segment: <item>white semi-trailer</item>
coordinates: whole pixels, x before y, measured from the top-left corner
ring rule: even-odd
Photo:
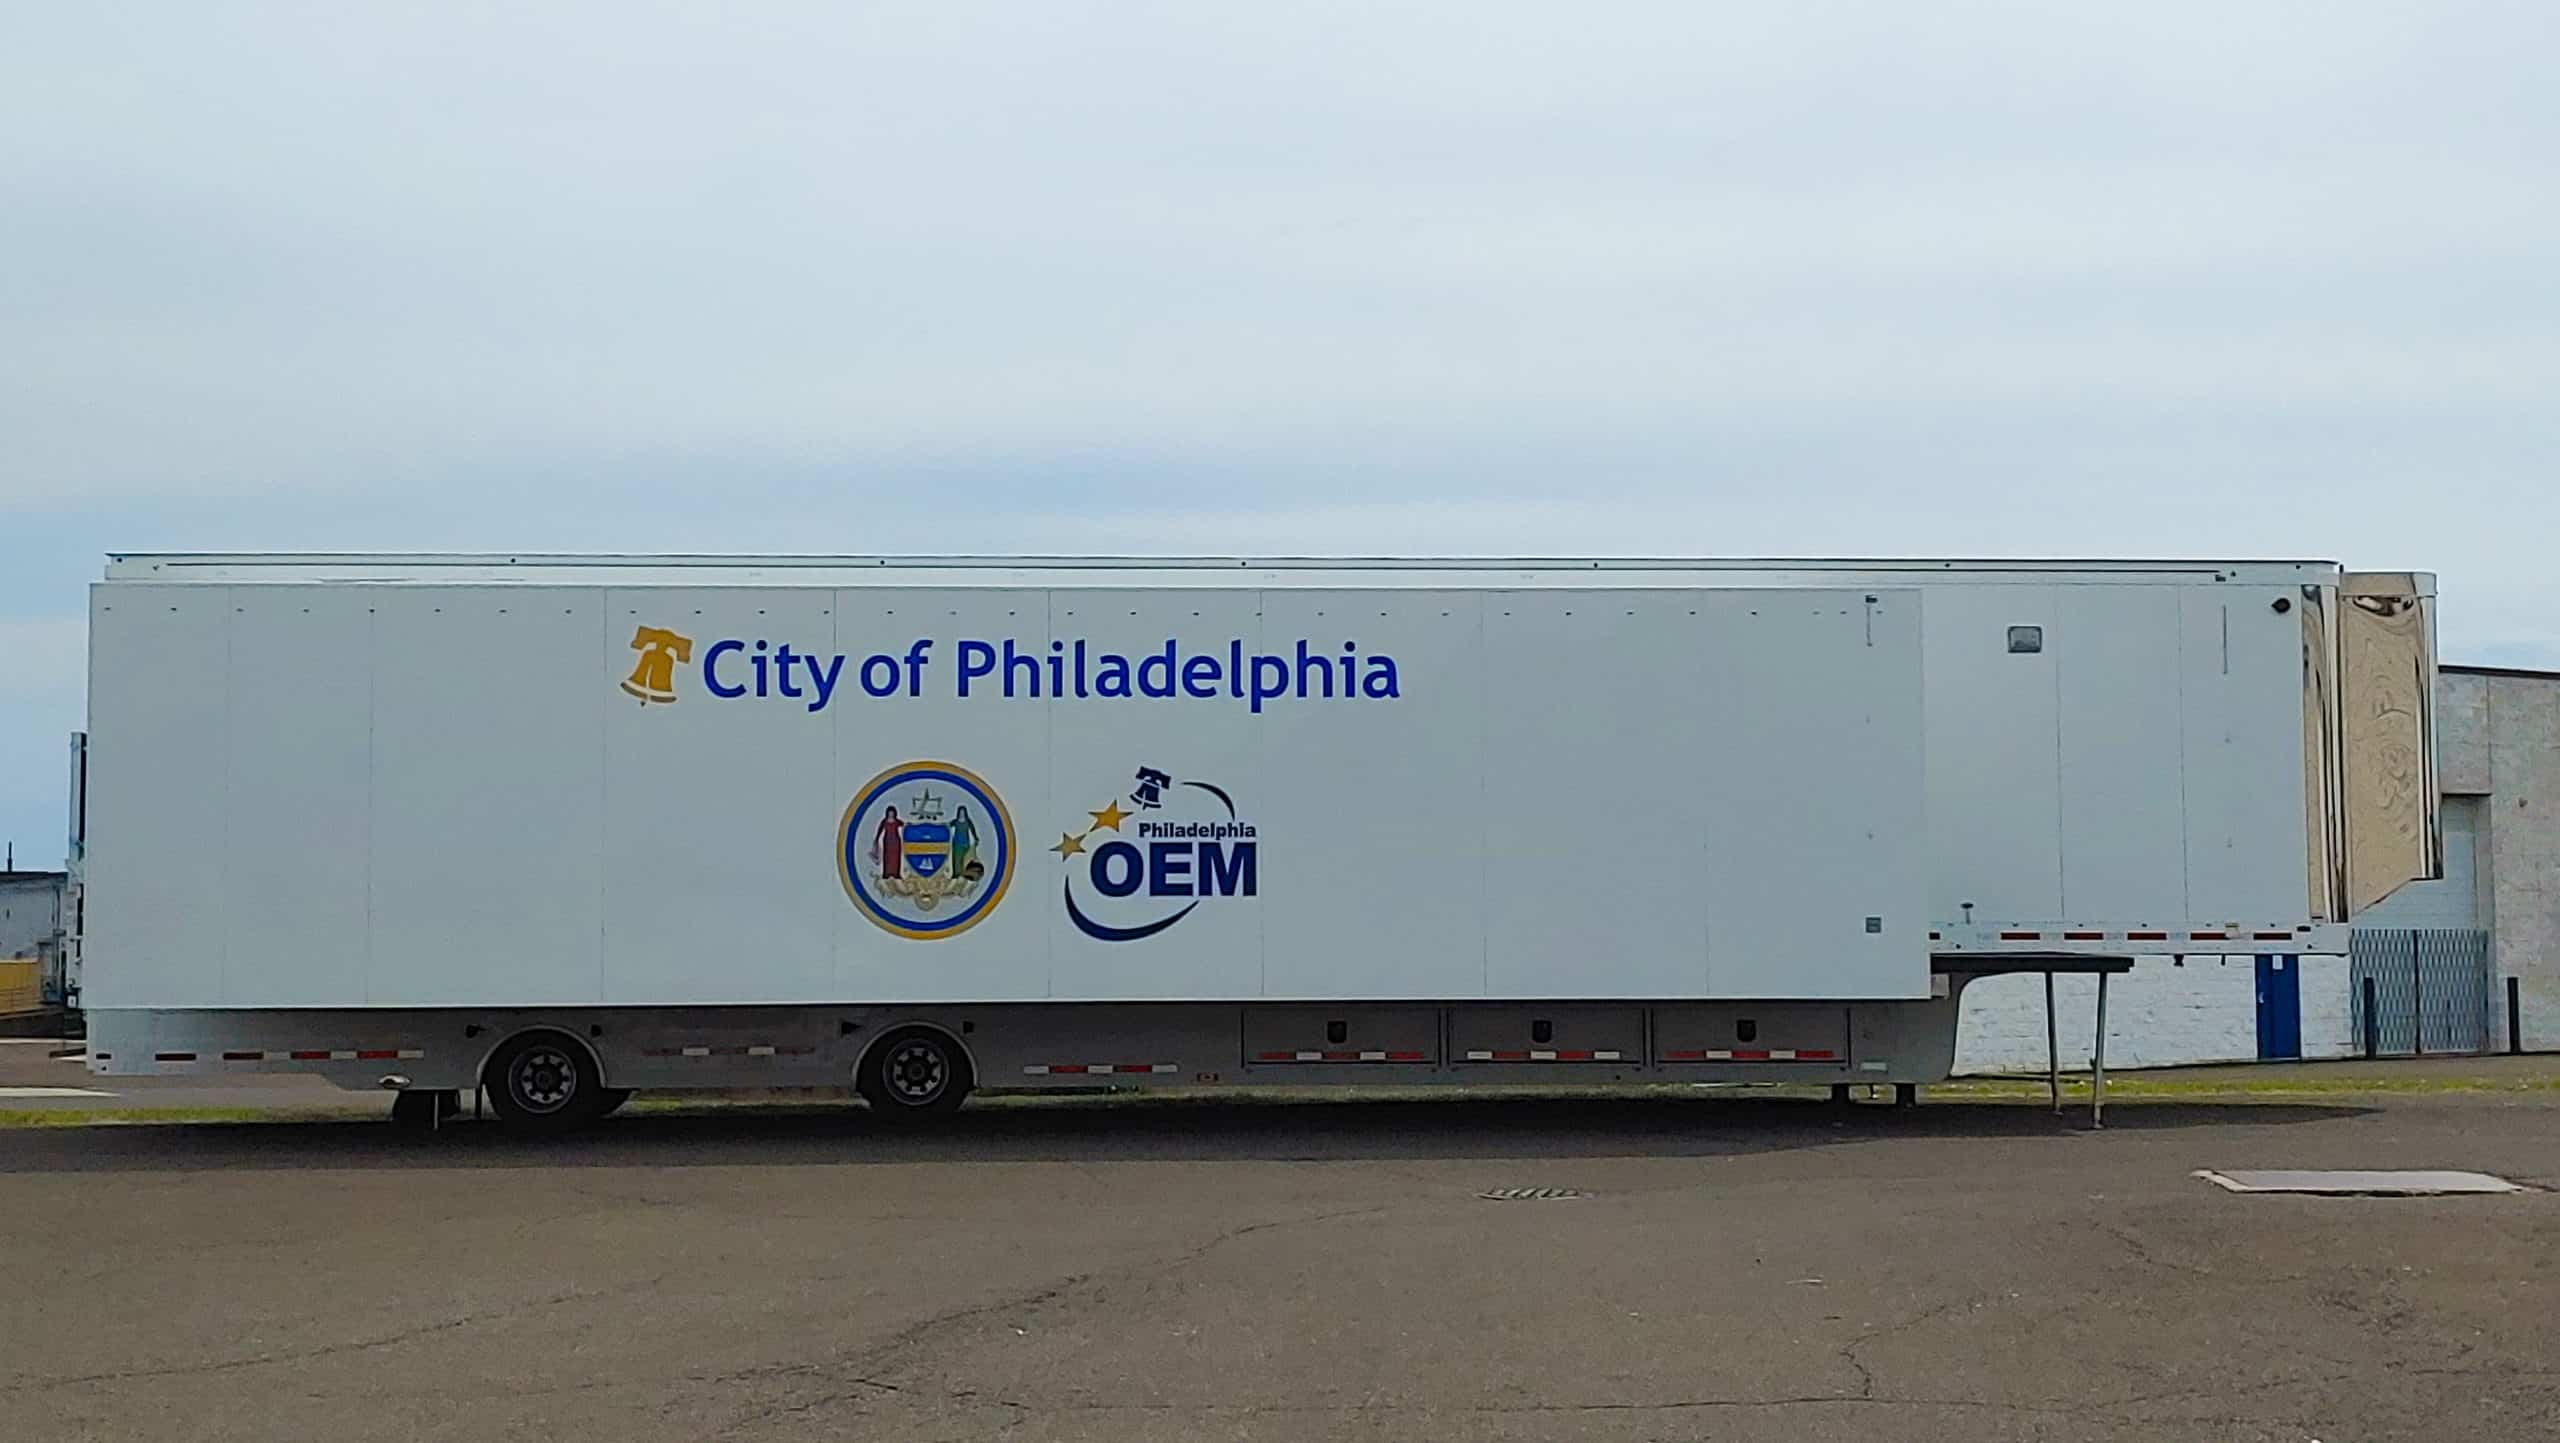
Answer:
[[[80,979],[97,1073],[304,1072],[401,1093],[400,1116],[432,1120],[476,1087],[513,1123],[589,1121],[637,1089],[856,1085],[884,1113],[942,1111],[978,1087],[1688,1079],[1922,1084],[1947,1075],[1964,983],[1992,972],[2120,969],[2138,954],[2344,952],[2350,914],[2436,865],[2431,577],[2300,562],[1238,560],[125,555],[94,588]]]

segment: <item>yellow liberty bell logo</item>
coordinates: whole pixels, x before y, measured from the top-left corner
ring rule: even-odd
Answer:
[[[678,699],[673,684],[675,664],[690,662],[693,645],[691,638],[663,628],[640,626],[629,644],[639,655],[631,673],[621,684],[621,690],[644,703],[673,703]]]

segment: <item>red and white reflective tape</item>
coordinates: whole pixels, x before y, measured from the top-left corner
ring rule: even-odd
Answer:
[[[698,1045],[644,1049],[642,1055],[654,1058],[760,1057],[799,1056],[813,1054],[817,1049],[813,1046],[788,1047],[769,1044],[716,1046]]]
[[[1428,1061],[1428,1053],[1417,1050],[1293,1050],[1256,1052],[1252,1059],[1255,1063],[1408,1063]]]
[[[1518,1062],[1615,1062],[1625,1060],[1620,1050],[1564,1049],[1552,1050],[1534,1049],[1530,1050],[1470,1050],[1464,1055],[1467,1061]]]
[[[2132,930],[2121,932],[2090,930],[2000,930],[1992,935],[1998,943],[2104,943],[2120,940],[2126,943],[2168,943],[2178,939],[2188,943],[2259,942],[2294,942],[2310,930],[2224,928],[2191,931],[2180,935],[2168,930]],[[1928,935],[1932,941],[1942,940],[1942,933],[1934,931]]]
[[[1030,1076],[1152,1074],[1173,1074],[1180,1070],[1178,1064],[1167,1062],[1154,1063],[1105,1064],[1095,1063],[1041,1064],[1025,1065],[1023,1073]]]
[[[1725,1061],[1760,1062],[1818,1061],[1836,1061],[1840,1058],[1835,1051],[1827,1049],[1693,1049],[1665,1051],[1662,1055],[1667,1062]]]
[[[162,1064],[193,1064],[204,1061],[239,1062],[305,1062],[418,1060],[424,1057],[423,1049],[306,1049],[272,1050],[227,1049],[215,1054],[200,1054],[196,1052],[159,1052],[154,1054],[154,1062]]]

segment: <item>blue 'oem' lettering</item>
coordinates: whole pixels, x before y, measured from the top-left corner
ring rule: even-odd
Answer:
[[[1258,894],[1258,844],[1251,841],[1233,842],[1177,840],[1150,842],[1143,849],[1129,842],[1115,840],[1103,844],[1092,853],[1088,871],[1095,890],[1106,897],[1125,898],[1144,890],[1151,898],[1253,897]]]
[[[1192,846],[1186,842],[1155,842],[1148,847],[1149,891],[1151,896],[1191,896]]]
[[[1246,841],[1226,845],[1210,842],[1199,845],[1200,875],[1198,891],[1200,895],[1257,896],[1257,843]]]
[[[1109,897],[1127,897],[1138,889],[1146,870],[1145,859],[1134,845],[1121,841],[1112,841],[1093,851],[1090,874],[1096,890]]]

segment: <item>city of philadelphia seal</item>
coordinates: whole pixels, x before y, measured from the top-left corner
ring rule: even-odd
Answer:
[[[1240,817],[1231,792],[1211,780],[1178,779],[1158,767],[1140,765],[1126,793],[1086,812],[1087,824],[1064,833],[1052,850],[1068,868],[1062,883],[1063,906],[1070,921],[1086,936],[1104,942],[1133,942],[1165,932],[1208,901],[1258,895],[1258,840],[1255,826]]]
[[[882,771],[859,790],[842,815],[835,853],[841,883],[857,909],[882,930],[916,940],[937,940],[959,935],[989,914],[1005,895],[1013,871],[1015,842],[1010,816],[993,788],[976,774],[948,762],[912,761]]]

